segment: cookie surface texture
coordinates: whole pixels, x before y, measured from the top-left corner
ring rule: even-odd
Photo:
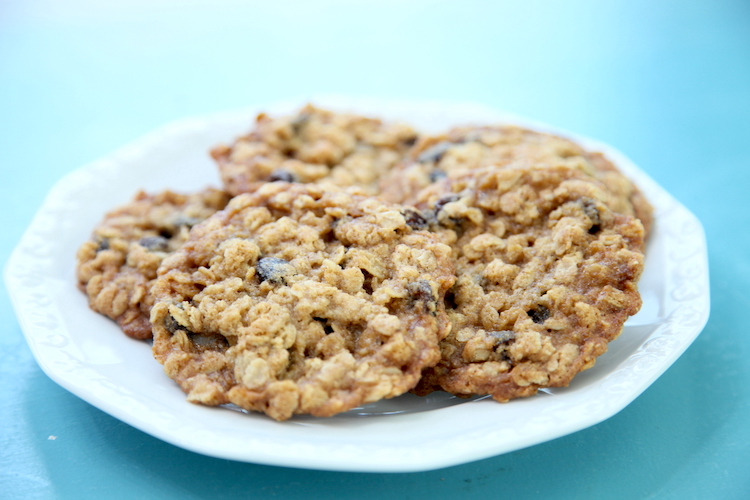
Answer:
[[[254,191],[260,182],[279,181],[306,183],[323,182],[342,187],[358,186],[370,195],[377,192],[381,177],[405,156],[406,152],[415,142],[417,135],[408,125],[385,123],[376,119],[349,113],[342,113],[325,110],[308,105],[293,115],[273,118],[265,114],[258,115],[254,129],[247,135],[239,138],[230,146],[218,146],[210,152],[218,165],[221,176],[227,190],[234,195]]]
[[[458,395],[489,394],[498,401],[533,395],[539,388],[567,386],[577,373],[592,366],[598,356],[607,350],[608,343],[619,335],[626,319],[640,309],[641,301],[636,285],[643,268],[643,227],[637,219],[610,211],[606,202],[611,194],[600,184],[574,168],[560,167],[545,169],[490,169],[445,181],[437,188],[425,191],[418,207],[437,224],[445,241],[453,247],[458,280],[445,299],[453,330],[441,343],[442,361],[435,367],[427,370],[416,392],[421,395],[439,388]]]
[[[255,192],[234,197],[226,209],[192,230],[189,242],[165,261],[154,289],[158,300],[152,311],[155,356],[164,366],[165,372],[179,384],[192,402],[210,405],[233,404],[283,421],[296,414],[331,416],[369,402],[400,395],[416,386],[422,370],[440,360],[438,341],[447,334],[448,323],[442,298],[455,281],[450,248],[430,232],[412,229],[408,209],[341,190],[325,189],[321,186],[269,182]]]
[[[520,167],[553,168],[563,166],[576,169],[602,182],[612,194],[610,198],[611,209],[616,212],[637,217],[643,224],[647,235],[652,223],[653,209],[639,189],[625,176],[601,153],[588,151],[572,141],[562,137],[514,126],[477,126],[455,128],[443,135],[423,136],[409,153],[408,158],[391,171],[382,181],[382,196],[392,202],[414,204],[422,189],[447,177],[457,177],[488,166],[502,167]]]
[[[138,339],[151,338],[150,309],[153,302],[150,292],[150,287],[157,274],[157,269],[164,258],[178,248],[186,239],[190,228],[224,207],[229,199],[227,194],[217,189],[208,188],[195,194],[183,194],[167,191],[152,195],[140,191],[131,202],[108,213],[94,230],[91,238],[78,249],[76,270],[79,286],[87,295],[92,309],[113,319],[128,336]]]

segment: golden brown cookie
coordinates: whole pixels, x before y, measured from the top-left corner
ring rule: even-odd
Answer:
[[[216,189],[208,188],[198,193],[188,195],[165,191],[153,196],[140,191],[131,202],[108,213],[93,233],[91,239],[82,245],[77,254],[77,274],[79,286],[87,295],[92,309],[115,320],[126,334],[137,339],[151,338],[150,309],[153,302],[150,293],[150,287],[161,261],[184,242],[191,227],[224,207],[229,199],[228,194]]]
[[[616,212],[637,217],[643,223],[647,235],[652,223],[653,209],[637,187],[600,153],[587,151],[568,139],[515,126],[478,126],[454,128],[444,135],[423,136],[409,153],[409,157],[382,179],[382,197],[391,202],[413,204],[417,199],[422,189],[446,177],[455,177],[487,166],[504,167],[511,166],[545,168],[564,166],[577,169],[602,182],[612,193],[610,208]]]
[[[426,370],[417,392],[424,393],[439,388],[458,395],[489,394],[498,401],[535,394],[539,388],[566,386],[577,373],[594,365],[596,357],[606,352],[608,343],[619,335],[626,319],[640,309],[641,301],[636,285],[643,268],[643,227],[637,219],[613,212],[609,207],[611,194],[599,183],[573,167],[488,169],[446,180],[424,191],[418,207],[424,217],[453,249],[458,279],[445,300],[453,330],[441,343],[442,360],[436,367]]]
[[[401,159],[416,140],[417,133],[406,125],[385,123],[377,119],[346,113],[333,112],[307,105],[294,115],[273,118],[263,113],[258,115],[254,129],[247,135],[239,138],[230,146],[218,146],[210,152],[217,163],[226,189],[233,195],[254,191],[260,182],[279,181],[306,183],[323,182],[343,187],[358,186],[370,194],[376,194],[381,176]]]
[[[169,376],[188,394],[188,401],[210,405],[234,404],[284,421],[295,414],[330,416],[369,402],[400,395],[414,387],[423,369],[439,361],[438,341],[448,333],[443,297],[455,280],[450,247],[440,243],[436,235],[410,226],[412,210],[338,189],[325,189],[320,184],[267,183],[254,192],[234,197],[228,207],[192,230],[188,243],[163,262],[154,290],[156,299],[151,318],[154,325],[154,354]]]

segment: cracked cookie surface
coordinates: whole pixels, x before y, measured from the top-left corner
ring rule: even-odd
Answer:
[[[437,366],[426,370],[416,392],[421,395],[439,388],[458,395],[489,394],[498,401],[533,395],[539,388],[567,386],[575,374],[590,367],[620,333],[626,319],[640,309],[641,301],[636,285],[643,268],[643,227],[637,219],[612,212],[608,207],[609,192],[597,182],[575,169],[559,167],[546,169],[489,168],[447,180],[423,191],[418,207],[421,214],[453,248],[458,280],[446,297],[446,306],[452,325],[451,333],[441,342],[442,359]]]
[[[373,401],[397,396],[415,387],[422,370],[440,360],[438,341],[448,333],[443,296],[455,281],[451,249],[430,232],[411,227],[408,209],[379,200],[321,186],[278,182],[265,184],[253,193],[236,196],[225,209],[192,230],[189,241],[164,262],[154,289],[157,299],[151,318],[154,325],[154,356],[194,402],[209,405],[233,404],[283,421],[296,414],[330,416]]]
[[[108,213],[94,230],[91,238],[78,249],[76,270],[79,286],[87,295],[92,309],[114,320],[128,336],[138,339],[151,338],[150,309],[153,303],[150,288],[162,260],[181,245],[186,240],[189,229],[224,207],[229,199],[228,194],[216,189],[208,188],[196,194],[182,194],[166,191],[154,195],[138,192],[132,201]]]
[[[515,126],[476,126],[455,128],[442,135],[422,137],[410,152],[408,158],[388,173],[382,181],[382,195],[386,200],[399,203],[412,204],[417,200],[420,190],[447,177],[456,177],[484,167],[522,167],[551,168],[563,166],[577,169],[603,183],[612,194],[609,207],[616,212],[637,217],[643,224],[647,235],[652,224],[653,209],[639,189],[625,176],[601,153],[588,151],[572,141],[561,137]]]
[[[258,115],[254,129],[248,134],[239,138],[230,146],[225,145],[214,148],[211,153],[217,164],[226,189],[233,195],[254,191],[260,182],[279,181],[306,183],[327,183],[342,187],[357,186],[369,194],[376,194],[381,176],[404,157],[417,138],[416,132],[408,126],[353,114],[328,111],[309,105],[293,115],[273,118],[263,113]]]

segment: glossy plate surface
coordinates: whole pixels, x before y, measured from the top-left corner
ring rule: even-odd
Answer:
[[[219,142],[229,142],[249,129],[258,110],[275,114],[293,111],[304,103],[295,101],[173,123],[100,160],[72,172],[54,186],[8,262],[4,277],[26,338],[41,368],[58,384],[107,413],[162,440],[202,454],[240,461],[305,468],[347,471],[400,472],[428,470],[472,461],[530,446],[580,430],[611,417],[635,399],[675,361],[704,328],[710,310],[707,253],[703,229],[695,217],[622,154],[607,145],[471,103],[392,101],[325,96],[312,100],[317,105],[406,121],[426,132],[436,132],[458,124],[515,123],[567,135],[590,149],[602,151],[636,182],[655,206],[655,226],[647,248],[646,268],[640,284],[644,304],[642,310],[628,321],[622,334],[591,370],[579,374],[568,388],[542,391],[537,396],[501,404],[483,397],[464,401],[439,392],[425,398],[407,395],[330,418],[297,417],[283,423],[228,408],[210,408],[187,404],[183,394],[151,357],[149,344],[124,337],[114,323],[89,310],[85,296],[75,288],[75,252],[107,210],[128,201],[138,189],[192,191],[220,181],[207,151]]]

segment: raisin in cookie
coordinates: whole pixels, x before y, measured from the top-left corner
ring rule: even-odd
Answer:
[[[137,339],[151,338],[150,309],[153,302],[150,293],[150,285],[162,260],[185,241],[190,227],[200,222],[224,207],[229,199],[228,194],[216,189],[208,188],[198,193],[187,195],[166,191],[152,196],[140,191],[131,202],[107,214],[99,226],[95,228],[91,239],[82,245],[77,254],[77,275],[79,286],[87,295],[92,309],[115,320],[126,334]]]
[[[378,200],[323,186],[276,182],[263,184],[256,192],[235,197],[225,209],[192,230],[188,243],[164,261],[153,291],[157,301],[152,310],[155,358],[188,395],[188,401],[209,405],[234,404],[284,421],[295,414],[330,416],[369,402],[400,395],[416,386],[423,368],[433,365],[440,359],[438,341],[448,333],[443,296],[456,280],[449,246],[440,243],[436,235],[411,227],[410,210]]]
[[[575,168],[601,181],[612,192],[610,209],[622,214],[633,215],[642,221],[647,234],[652,224],[652,207],[634,184],[600,153],[587,151],[574,142],[561,137],[513,126],[456,127],[443,135],[422,137],[409,154],[409,158],[393,169],[382,181],[382,196],[388,201],[410,204],[414,203],[420,190],[445,177],[459,176],[482,167],[492,166],[501,167],[512,166],[546,168],[561,166]]]
[[[218,146],[210,152],[217,163],[226,189],[233,195],[252,191],[257,188],[259,182],[278,181],[306,183],[325,182],[339,186],[358,186],[375,195],[381,176],[401,159],[416,140],[417,133],[406,125],[384,123],[377,119],[325,110],[308,105],[294,115],[272,118],[262,112],[257,118],[255,128],[247,135],[238,139],[230,146]]]
[[[558,167],[546,169],[490,168],[447,180],[424,191],[419,206],[424,219],[429,221],[453,248],[458,278],[446,299],[452,330],[441,343],[442,360],[436,367],[426,370],[417,394],[440,388],[458,395],[489,394],[498,401],[535,394],[539,388],[566,386],[577,373],[594,365],[595,360],[620,333],[626,319],[637,312],[642,304],[636,285],[643,268],[643,227],[637,219],[613,212],[608,206],[610,193],[596,181],[574,168]]]

